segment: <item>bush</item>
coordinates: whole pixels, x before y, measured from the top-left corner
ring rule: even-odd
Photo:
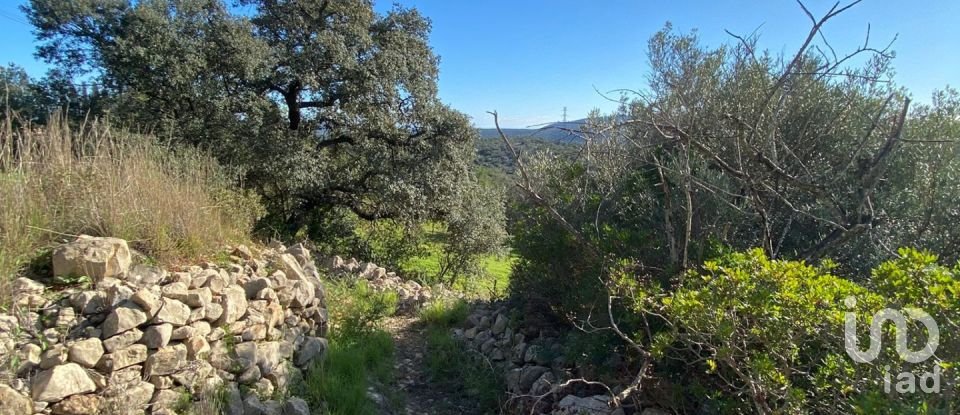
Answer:
[[[234,177],[207,154],[193,149],[166,147],[152,137],[114,130],[96,121],[75,129],[54,117],[46,128],[14,130],[9,116],[0,129],[0,283],[7,280],[39,250],[57,243],[62,238],[80,234],[124,238],[143,253],[164,263],[197,259],[221,247],[223,243],[248,241],[253,224],[262,213],[257,196],[235,187]]]
[[[886,372],[895,376],[906,369],[920,375],[940,365],[946,378],[940,381],[947,388],[954,387],[955,372],[947,369],[957,362],[956,334],[942,329],[940,346],[934,358],[917,364],[906,364],[894,351],[895,326],[889,324],[879,357],[868,365],[854,362],[845,348],[845,319],[848,312],[856,316],[860,350],[870,342],[864,335],[876,312],[884,308],[921,307],[942,324],[955,321],[958,281],[950,269],[936,265],[936,257],[912,250],[900,250],[901,258],[881,264],[875,269],[873,286],[867,287],[829,273],[834,264],[814,267],[798,261],[770,260],[759,248],[748,252],[728,254],[717,260],[705,262],[701,270],[684,273],[674,291],[662,294],[657,288],[621,274],[619,286],[631,294],[633,312],[666,321],[662,329],[645,339],[664,377],[683,385],[698,385],[701,390],[689,387],[686,401],[672,402],[694,412],[753,413],[875,413],[875,408],[899,408],[894,412],[913,412],[926,408],[933,413],[948,408],[950,392],[939,395],[882,394]],[[918,350],[926,338],[922,331],[910,328],[911,349]]]

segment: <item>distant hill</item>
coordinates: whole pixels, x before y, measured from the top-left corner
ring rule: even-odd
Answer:
[[[539,130],[512,129],[504,131],[516,149],[523,154],[529,155],[542,151],[549,151],[558,155],[573,155],[579,148],[580,138],[568,133],[563,137],[556,135],[546,139]],[[493,129],[494,135],[477,141],[477,157],[476,164],[482,167],[493,169],[508,174],[513,174],[515,167],[515,161],[512,155],[496,134],[497,130]],[[529,134],[532,130],[535,134]]]
[[[503,129],[504,134],[511,138],[538,138],[547,141],[579,143],[582,139],[573,132],[578,131],[586,122],[586,119],[572,121],[552,123],[539,128],[520,129],[512,128]],[[479,131],[481,139],[498,139],[499,135],[495,128],[480,128]]]

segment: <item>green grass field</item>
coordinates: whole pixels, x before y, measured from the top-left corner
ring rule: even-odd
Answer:
[[[488,255],[482,259],[482,275],[469,278],[458,278],[453,288],[466,294],[490,299],[501,296],[505,293],[516,257],[509,253],[498,255]],[[440,272],[445,230],[442,224],[431,223],[423,226],[426,234],[424,248],[426,254],[415,257],[401,264],[403,272],[410,275],[420,275],[429,281],[437,276]]]

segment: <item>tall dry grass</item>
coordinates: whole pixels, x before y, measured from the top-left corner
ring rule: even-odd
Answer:
[[[196,259],[228,243],[248,240],[252,226],[262,211],[257,198],[234,187],[234,180],[211,156],[194,149],[168,147],[151,137],[112,129],[105,123],[95,121],[73,128],[61,119],[55,119],[43,128],[15,127],[12,115],[8,111],[0,126],[0,284],[4,284],[38,253],[73,235],[84,234],[119,237],[129,240],[133,247],[162,263]]]

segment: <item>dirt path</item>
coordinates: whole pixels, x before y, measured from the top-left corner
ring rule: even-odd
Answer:
[[[393,386],[403,397],[404,406],[390,414],[395,415],[430,414],[442,415],[472,413],[469,402],[458,396],[452,396],[437,385],[431,383],[427,374],[425,358],[427,354],[426,336],[421,325],[416,317],[400,315],[389,318],[386,322],[386,328],[394,337],[396,350],[395,359],[396,380]]]

